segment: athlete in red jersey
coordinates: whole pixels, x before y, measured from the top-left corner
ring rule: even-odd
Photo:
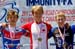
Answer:
[[[47,35],[50,29],[52,28],[51,25],[48,24],[42,21],[42,16],[44,12],[43,11],[43,7],[38,5],[37,6],[33,6],[32,9],[32,13],[34,22],[33,23],[29,23],[22,26],[22,28],[29,31],[30,33],[27,34],[30,36],[30,47],[31,45],[30,49],[48,49],[48,36]]]

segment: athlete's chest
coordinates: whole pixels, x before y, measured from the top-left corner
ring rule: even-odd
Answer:
[[[15,38],[20,38],[22,34],[22,29],[20,28],[10,28],[8,27],[2,30],[3,37],[8,38],[12,38],[17,39]]]
[[[46,38],[47,34],[47,28],[46,24],[43,23],[39,24],[33,23],[31,26],[31,33],[33,38],[36,39],[40,37],[42,38]]]
[[[62,30],[62,31],[61,30],[59,31],[58,28],[55,29],[54,34],[53,34],[55,39],[58,40],[58,39],[62,39],[63,40],[63,39],[66,40],[66,39],[70,39],[72,37],[72,33],[70,29],[65,29],[65,30]],[[61,31],[61,32],[60,32]]]

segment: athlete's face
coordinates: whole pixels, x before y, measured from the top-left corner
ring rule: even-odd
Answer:
[[[18,19],[18,17],[14,15],[10,15],[7,20],[8,20],[9,23],[16,23]]]
[[[34,10],[33,17],[34,21],[38,22],[38,24],[41,20],[42,22],[42,14],[43,14],[41,10]]]
[[[65,19],[64,16],[57,16],[56,19],[57,23],[61,25],[65,23]]]

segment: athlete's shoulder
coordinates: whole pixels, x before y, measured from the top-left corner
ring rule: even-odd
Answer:
[[[52,28],[51,24],[50,24],[46,22],[43,23],[46,24],[47,28],[50,29]]]
[[[28,22],[30,23],[26,23],[21,26],[28,26],[32,24],[32,22]]]
[[[71,28],[74,29],[75,29],[75,25],[71,25]]]
[[[42,22],[48,26],[50,26],[52,25],[46,22]]]
[[[0,30],[1,30],[7,27],[9,25],[6,23],[0,23]]]
[[[23,28],[19,27],[15,27],[17,32],[18,30],[19,32],[23,30]]]
[[[26,28],[31,27],[31,26],[33,22],[28,22],[30,23],[26,23],[21,26],[21,28]]]
[[[75,32],[75,25],[71,25],[71,29],[73,32],[74,34]]]

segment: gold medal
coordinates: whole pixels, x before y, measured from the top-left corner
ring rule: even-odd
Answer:
[[[41,42],[42,40],[41,36],[40,38],[39,36],[38,41]]]

